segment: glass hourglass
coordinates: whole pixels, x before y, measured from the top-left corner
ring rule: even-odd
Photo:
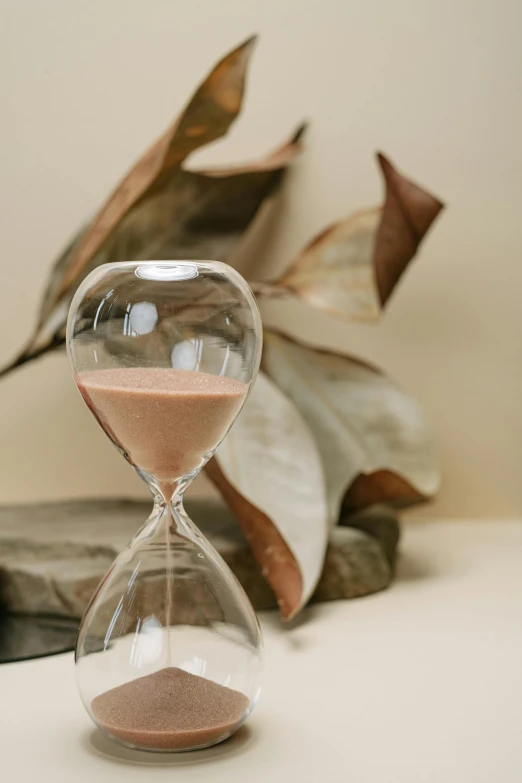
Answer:
[[[183,493],[222,440],[241,409],[259,367],[261,333],[259,313],[251,291],[241,275],[221,262],[143,262],[111,263],[97,268],[83,281],[71,304],[67,330],[68,352],[76,384],[86,404],[114,444],[147,483],[155,500],[152,513],[125,551],[120,554],[96,590],[82,620],[76,650],[77,682],[84,706],[98,727],[124,745],[151,751],[179,751],[207,747],[228,738],[244,722],[256,704],[261,684],[261,632],[252,606],[232,572],[184,512]]]

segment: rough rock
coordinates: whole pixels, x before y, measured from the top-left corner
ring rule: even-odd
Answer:
[[[49,615],[80,618],[91,595],[117,555],[127,544],[149,515],[151,504],[127,501],[90,501],[81,501],[0,507],[0,605],[8,611],[26,614]],[[387,511],[381,514],[377,511],[367,519],[345,518],[342,526],[332,529],[323,572],[313,600],[320,601],[359,597],[385,589],[392,579],[398,534],[397,519]],[[188,513],[231,568],[245,589],[256,609],[276,607],[275,597],[263,578],[241,531],[228,509],[215,501],[193,501],[186,503]]]
[[[377,539],[384,550],[391,567],[395,567],[397,548],[400,536],[400,530],[396,512],[393,508],[383,505],[375,505],[356,513],[347,513],[344,509],[341,513],[340,525],[354,528],[360,530]]]

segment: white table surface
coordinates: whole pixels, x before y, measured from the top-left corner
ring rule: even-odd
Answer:
[[[274,613],[263,615],[267,660],[265,686],[259,706],[246,727],[232,740],[207,751],[171,756],[159,756],[120,749],[95,730],[76,695],[72,654],[0,666],[0,779],[9,783],[42,782],[168,781],[227,783],[518,783],[522,780],[522,522],[455,522],[408,525],[405,530],[399,578],[390,591],[364,599],[315,606],[290,630],[281,627]]]

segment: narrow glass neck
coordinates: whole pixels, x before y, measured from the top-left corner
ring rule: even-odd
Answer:
[[[177,537],[194,541],[200,542],[203,536],[194,522],[188,517],[183,506],[183,495],[181,491],[175,493],[170,502],[166,502],[160,491],[153,492],[154,504],[151,514],[143,526],[137,533],[132,543],[150,544],[155,545],[159,543],[163,544],[167,541],[172,540]]]
[[[187,475],[180,478],[165,480],[161,480],[150,474],[137,470],[139,474],[146,483],[154,499],[155,505],[164,506],[172,505],[175,507],[182,502],[184,493],[199,471]]]

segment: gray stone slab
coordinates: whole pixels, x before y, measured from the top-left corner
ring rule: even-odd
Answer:
[[[91,595],[117,555],[127,544],[149,515],[153,504],[116,500],[83,501],[0,507],[0,605],[9,611],[25,614],[50,615],[80,618]],[[363,596],[386,588],[393,577],[395,551],[398,538],[398,523],[393,513],[376,511],[365,514],[356,527],[348,526],[345,518],[342,526],[332,529],[323,572],[313,600],[322,601]],[[188,513],[231,568],[245,589],[256,609],[275,608],[276,602],[272,590],[263,579],[243,534],[229,510],[217,501],[192,501],[186,503]]]

